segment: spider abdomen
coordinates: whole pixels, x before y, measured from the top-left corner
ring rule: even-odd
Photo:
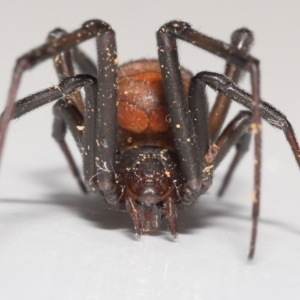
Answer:
[[[161,73],[159,64],[157,60],[139,60],[125,64],[119,68],[118,77],[119,88],[118,97],[118,114],[119,136],[119,149],[122,151],[138,146],[156,146],[173,150],[175,149],[170,126],[170,118],[168,112],[163,86]],[[188,92],[189,83],[191,75],[188,71],[184,70],[182,72],[183,81],[186,92]]]

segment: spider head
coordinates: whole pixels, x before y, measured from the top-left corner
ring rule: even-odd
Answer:
[[[147,206],[161,202],[165,196],[169,193],[172,184],[166,174],[163,164],[157,159],[151,155],[144,155],[138,160],[129,177],[128,187],[135,200],[142,204]]]
[[[171,201],[173,206],[175,206],[175,202],[179,198],[176,185],[176,178],[178,178],[178,172],[177,165],[169,153],[159,151],[154,148],[152,152],[141,153],[136,153],[131,161],[127,160],[128,164],[124,165],[123,170],[127,170],[125,176],[121,176],[126,180],[123,182],[124,190],[124,198],[127,210],[132,218],[138,235],[151,232],[157,229],[163,216],[167,216],[166,207]]]

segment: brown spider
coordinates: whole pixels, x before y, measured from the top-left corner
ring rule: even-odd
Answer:
[[[70,33],[57,28],[49,34],[47,42],[22,56],[17,60],[8,97],[7,107],[1,117],[0,144],[0,155],[3,148],[4,139],[9,121],[51,101],[56,101],[53,110],[55,116],[52,135],[58,143],[66,157],[73,173],[83,191],[101,193],[110,205],[124,205],[132,219],[137,236],[153,231],[163,217],[167,219],[171,233],[176,238],[176,214],[178,206],[189,206],[211,186],[214,170],[224,158],[230,147],[236,146],[236,154],[219,193],[224,192],[234,170],[248,148],[252,131],[255,136],[255,183],[253,195],[253,222],[249,258],[254,255],[259,208],[260,186],[261,116],[273,126],[284,132],[300,167],[300,151],[292,127],[284,115],[269,104],[260,100],[259,89],[259,61],[248,54],[253,38],[251,31],[244,28],[234,31],[230,45],[211,38],[191,28],[189,24],[179,21],[170,21],[157,31],[158,60],[135,60],[119,67],[115,41],[115,33],[107,23],[95,19],[84,23],[81,28]],[[225,75],[208,72],[201,72],[194,76],[179,65],[176,39],[181,39],[221,57],[227,61]],[[15,102],[17,90],[24,71],[52,57],[61,82],[57,85]],[[67,126],[82,152],[84,178],[83,182],[65,141]],[[98,67],[76,46],[89,38],[96,38]],[[220,134],[231,100],[237,101],[248,109],[239,113]],[[242,69],[251,72],[252,95],[241,89],[235,84],[239,79]],[[205,90],[206,84],[219,92],[216,102],[209,114]],[[82,74],[75,76],[73,61]],[[79,91],[83,86],[85,92],[84,102]]]

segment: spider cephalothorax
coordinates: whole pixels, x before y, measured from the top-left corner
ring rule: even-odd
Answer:
[[[251,133],[255,135],[255,182],[253,194],[253,222],[249,258],[254,256],[260,196],[261,134],[261,117],[275,127],[283,130],[295,156],[297,162],[300,167],[300,150],[291,125],[281,112],[260,99],[259,60],[247,54],[254,38],[250,30],[243,28],[235,31],[229,44],[211,38],[195,30],[187,23],[175,20],[165,24],[157,32],[158,60],[137,60],[118,67],[114,30],[106,23],[99,20],[92,20],[84,23],[81,28],[70,33],[57,28],[50,33],[46,43],[20,57],[15,66],[6,109],[1,118],[0,143],[0,156],[9,121],[51,101],[57,101],[53,108],[54,116],[53,135],[67,159],[72,171],[82,190],[102,194],[110,205],[124,204],[133,221],[137,236],[155,230],[163,216],[167,219],[171,233],[176,238],[176,212],[180,205],[190,205],[211,186],[214,171],[232,146],[236,146],[236,154],[219,193],[223,193],[238,163],[248,149]],[[223,58],[227,61],[225,75],[208,72],[200,72],[194,76],[179,65],[176,39],[178,38]],[[61,82],[55,86],[15,102],[16,95],[23,72],[44,60],[52,57]],[[70,130],[83,155],[83,181],[65,141],[66,127]],[[95,38],[97,49],[97,66],[76,46],[89,38]],[[248,111],[242,111],[222,130],[231,99],[246,107]],[[243,70],[248,71],[251,78],[252,94],[247,93],[236,85]],[[220,92],[212,109],[209,113],[205,91],[206,85]],[[81,74],[75,75],[73,62]],[[79,91],[82,87],[85,91],[83,98]]]
[[[158,227],[161,217],[165,216],[168,220],[172,234],[176,236],[176,209],[175,205],[180,202],[180,188],[182,184],[178,163],[178,158],[175,153],[162,148],[145,146],[146,147],[136,148],[128,150],[120,155],[120,161],[117,160],[117,182],[123,187],[123,191],[119,201],[120,203],[124,202],[127,210],[132,217],[138,235],[151,232]]]

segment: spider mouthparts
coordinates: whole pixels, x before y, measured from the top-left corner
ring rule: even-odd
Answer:
[[[161,219],[161,208],[156,205],[152,205],[148,206],[140,204],[139,207],[139,212],[143,233],[147,234],[152,232],[156,230],[159,227]]]

